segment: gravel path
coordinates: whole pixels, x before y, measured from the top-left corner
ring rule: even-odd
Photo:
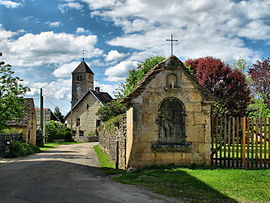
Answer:
[[[174,199],[170,199],[130,185],[126,185],[114,182],[107,177],[98,166],[97,156],[92,147],[98,143],[86,143],[82,144],[63,145],[45,152],[32,155],[24,158],[16,159],[0,159],[0,202],[76,202],[93,202],[97,203],[108,202],[126,202],[130,203],[159,202],[178,202]]]

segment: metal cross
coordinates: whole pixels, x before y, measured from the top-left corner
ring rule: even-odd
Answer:
[[[171,55],[173,55],[173,42],[177,42],[179,40],[174,40],[173,38],[173,34],[171,34],[171,39],[166,39],[166,41],[170,41],[171,43]]]
[[[84,60],[85,50],[82,51],[83,57],[83,62]]]

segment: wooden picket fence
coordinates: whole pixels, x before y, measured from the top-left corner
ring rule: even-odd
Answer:
[[[218,166],[236,168],[270,168],[270,118],[258,118],[236,117],[212,117],[211,122],[211,162],[213,166]]]

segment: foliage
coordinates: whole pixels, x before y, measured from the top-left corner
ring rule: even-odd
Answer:
[[[224,64],[220,59],[216,59],[212,57],[204,57],[206,58],[190,59],[184,63],[190,68],[191,72],[197,79],[200,85],[205,87],[215,96],[220,100],[216,104],[213,113],[215,115],[222,116],[220,115],[235,116],[242,116],[246,113],[246,109],[250,99],[249,94],[250,93],[245,80],[245,77],[241,71],[237,70],[232,70],[229,66]]]
[[[101,121],[105,122],[106,121],[120,114],[124,114],[122,113],[126,112],[126,107],[118,101],[115,101],[115,100],[111,102],[106,104],[98,109],[97,114],[100,117]]]
[[[260,98],[256,99],[251,99],[251,102],[248,107],[249,117],[270,117],[270,107],[269,109],[266,103],[263,103],[265,102],[261,99]]]
[[[50,122],[45,125],[45,133],[47,137],[48,135],[48,141],[50,142],[54,140],[52,139],[64,139],[68,141],[70,141],[72,134],[71,129],[65,127],[65,125],[60,123],[60,122],[55,121],[51,120]]]
[[[144,169],[140,170],[134,173],[126,173],[125,175],[114,178],[117,181],[126,184],[133,184],[147,187],[153,191],[171,197],[176,197],[185,202],[242,202],[266,202],[270,201],[270,190],[267,189],[270,183],[270,169],[266,170],[220,169],[190,169],[177,167],[179,168],[155,169],[148,170]]]
[[[268,108],[270,108],[270,58],[268,58],[261,61],[258,60],[249,70],[249,74],[252,80],[252,85],[251,83],[252,89],[255,93],[256,92],[258,97],[262,98],[263,102],[267,104]]]
[[[110,174],[110,175],[114,174],[118,174],[123,172],[123,170],[119,169],[114,169],[115,165],[113,163],[110,159],[108,155],[105,153],[103,151],[100,147],[101,146],[97,145],[93,147],[98,157],[99,165],[103,170],[106,174]]]
[[[119,88],[117,89],[115,93],[115,97],[118,99],[121,99],[129,94],[138,84],[142,79],[152,68],[165,59],[164,57],[158,56],[154,56],[156,57],[151,57],[147,59],[143,62],[139,64],[136,70],[133,69],[129,71],[129,75],[126,79],[126,80],[125,84],[121,84]]]
[[[64,117],[61,112],[59,107],[57,105],[54,110],[54,115],[58,118],[61,123],[64,123],[65,121]]]
[[[118,99],[110,103],[106,104],[99,109],[97,113],[102,121],[104,122],[116,116],[125,112],[126,112],[126,107],[119,102],[132,91],[138,84],[147,72],[153,68],[153,67],[159,63],[164,60],[164,58],[159,56],[155,56],[157,57],[151,57],[147,59],[143,62],[139,64],[136,70],[131,70],[129,71],[129,75],[126,80],[125,84],[120,84],[119,86],[114,93],[114,96]]]
[[[4,128],[6,129],[2,129],[0,132],[4,134],[18,134],[22,133],[22,130],[17,128]]]
[[[113,133],[115,132],[115,128],[119,128],[119,126],[125,115],[126,114],[122,114],[118,115],[114,117],[113,117],[107,121],[105,122],[104,123],[101,127],[110,132]]]
[[[89,137],[91,137],[96,136],[96,132],[95,131],[91,131],[86,135]]]
[[[0,61],[0,116],[0,129],[6,128],[5,127],[5,122],[8,121],[15,120],[13,121],[19,120],[23,117],[24,113],[24,101],[22,95],[24,95],[28,89],[28,88],[23,86],[21,83],[22,79],[13,76],[14,72],[12,71],[11,70],[11,65],[7,64],[4,63],[6,62]],[[2,55],[0,52],[0,56]]]
[[[13,142],[10,147],[9,150],[9,152],[5,154],[5,157],[12,158],[24,156],[40,152],[40,151],[39,147],[35,145],[29,144],[18,142]]]

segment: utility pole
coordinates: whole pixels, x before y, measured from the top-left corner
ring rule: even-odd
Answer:
[[[42,87],[40,90],[40,127],[42,134],[43,143],[41,144],[44,145],[45,143],[45,138],[44,133],[45,135],[44,130],[44,124],[43,117],[44,119],[43,112],[43,98]]]

